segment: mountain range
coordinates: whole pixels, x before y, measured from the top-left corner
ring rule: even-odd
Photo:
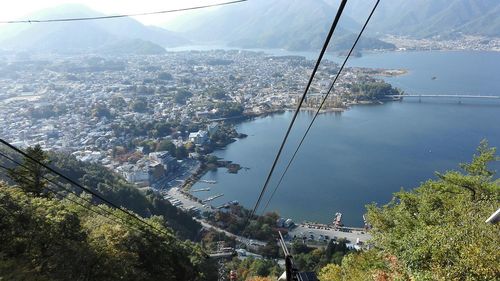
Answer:
[[[272,1],[260,0],[253,0],[236,5],[225,7],[214,11],[189,13],[167,27],[180,33],[191,40],[197,42],[207,42],[217,44],[225,43],[231,46],[250,48],[282,48],[290,50],[308,50],[320,48],[328,31],[337,8],[321,0],[276,0]],[[350,41],[355,33],[351,31],[359,28],[360,24],[351,17],[343,17],[335,34],[336,38],[333,43],[333,49],[345,49],[345,42]],[[363,48],[371,48],[375,47],[390,48],[395,46],[372,38],[360,43]]]
[[[380,2],[379,6],[370,23],[370,30],[382,34],[388,34],[406,36],[416,38],[424,38],[450,36],[454,36],[463,34],[470,35],[479,35],[493,37],[500,37],[500,1],[494,0],[420,0],[416,1],[412,0],[385,0]],[[367,10],[372,4],[359,0],[355,0],[347,3],[353,6],[349,15],[353,17],[353,13],[360,13],[360,11]],[[337,0],[325,0],[332,4]]]
[[[195,44],[224,45],[247,48],[278,48],[292,50],[318,50],[321,46],[341,0],[252,0],[245,2],[212,9],[183,12],[176,20],[162,26],[146,26],[132,18],[122,18],[88,21],[8,25],[0,27],[0,50],[18,50],[75,53],[82,52],[156,54],[165,52],[164,48]],[[358,44],[358,49],[393,49],[394,45],[383,41],[386,35],[395,35],[413,38],[455,38],[464,35],[480,35],[488,37],[500,37],[500,0],[383,0],[379,5],[362,39]],[[359,0],[350,0],[347,4],[331,43],[331,50],[343,51],[350,47],[375,1]],[[26,18],[39,19],[103,16],[103,14],[78,4],[67,4],[35,13]]]
[[[188,12],[176,21],[165,25],[168,29],[177,31],[192,41],[202,42],[225,43],[239,47],[280,48],[299,50],[317,49],[321,44],[338,8],[340,0],[252,0],[244,3],[208,11]],[[379,5],[365,33],[364,39],[360,43],[360,49],[391,48],[391,45],[380,40],[386,35],[397,35],[415,38],[446,37],[467,34],[500,37],[500,1],[494,0],[383,0]],[[334,49],[344,49],[351,44],[354,34],[359,31],[375,1],[351,0],[347,4],[333,40]]]
[[[189,41],[174,33],[159,27],[144,25],[132,18],[117,18],[103,20],[45,23],[35,23],[28,25],[10,25],[0,31],[4,35],[0,37],[0,47],[6,49],[25,50],[29,51],[73,53],[84,52],[103,52],[111,53],[115,50],[119,53],[131,53],[146,54],[164,52],[164,47],[173,47],[188,43]],[[27,18],[40,19],[66,18],[73,17],[92,17],[104,15],[83,5],[69,4],[35,13]]]

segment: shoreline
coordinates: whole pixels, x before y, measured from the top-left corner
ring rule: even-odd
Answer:
[[[214,164],[207,164],[202,161],[200,167],[178,187],[178,191],[194,201],[201,203],[203,200],[190,192],[193,186],[197,183],[211,170],[222,168]],[[229,121],[236,124],[240,124],[244,122],[251,121],[254,119],[261,118],[276,114],[282,114],[289,111],[294,111],[290,108],[283,108],[283,109],[267,111],[268,112],[249,114],[243,115],[237,118],[231,118]],[[343,112],[350,109],[351,106],[360,105],[381,105],[385,104],[384,101],[377,100],[375,101],[356,101],[350,102],[346,108],[333,108],[321,109],[320,114],[331,113],[341,114]],[[313,113],[317,111],[317,108],[305,107],[307,108],[301,108],[300,111]],[[360,226],[345,226],[342,228],[360,231],[364,228]],[[323,225],[327,225],[320,223],[313,223],[305,220],[297,224],[300,225],[312,224]],[[234,142],[230,142],[225,145],[214,150],[223,150],[230,144]],[[214,206],[208,204],[213,211]],[[222,160],[226,162],[231,160]],[[394,100],[386,100],[390,102]]]
[[[216,165],[208,165],[202,162],[200,166],[197,171],[185,180],[183,184],[179,186],[180,190],[184,192],[188,192],[192,186],[198,182],[209,170],[221,168]],[[245,114],[241,116],[235,117],[228,119],[223,120],[228,121],[235,124],[240,124],[244,122],[251,121],[257,118],[263,118],[271,115],[278,114],[282,114],[289,111],[294,111],[290,108],[284,108],[282,109],[272,110],[260,113]],[[399,100],[389,100],[361,101],[353,101],[347,104],[347,108],[340,108],[338,107],[321,109],[319,114],[332,113],[341,113],[349,110],[351,106],[362,105],[382,105],[386,102],[397,101]],[[317,108],[308,107],[304,107],[299,110],[305,112],[316,112]],[[217,148],[213,151],[220,150],[224,150],[229,144],[234,143],[234,141],[226,144],[226,145]],[[226,161],[231,161],[229,160],[223,160]]]

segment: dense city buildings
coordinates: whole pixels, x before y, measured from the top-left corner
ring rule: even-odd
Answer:
[[[15,145],[23,147],[39,144],[45,149],[72,153],[78,160],[99,163],[123,175],[128,181],[144,185],[159,183],[183,169],[176,169],[188,155],[195,158],[208,151],[207,147],[215,142],[224,143],[224,132],[219,124],[227,120],[291,109],[295,107],[309,75],[312,61],[298,56],[270,56],[260,52],[215,50],[209,51],[172,52],[165,55],[133,56],[99,56],[95,55],[67,56],[58,55],[6,56],[0,66],[0,117],[3,121],[0,126],[1,134]],[[324,107],[343,110],[350,104],[359,100],[373,101],[381,98],[385,94],[397,93],[390,85],[374,78],[375,75],[397,75],[403,72],[360,68],[347,68]],[[338,64],[324,60],[305,102],[305,107],[313,108],[320,103],[338,69]]]

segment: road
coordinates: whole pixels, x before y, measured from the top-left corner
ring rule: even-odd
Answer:
[[[289,232],[290,237],[302,237],[311,238],[310,234],[314,235],[312,240],[320,241],[321,235],[324,237],[327,236],[326,239],[335,239],[344,238],[352,243],[356,243],[358,238],[360,242],[365,242],[371,238],[369,234],[363,231],[359,230],[349,230],[352,232],[347,232],[336,230],[332,228],[322,227],[324,228],[319,228],[303,224],[299,224],[298,226],[290,231]]]
[[[262,247],[266,245],[266,242],[253,239],[251,239],[233,234],[227,231],[220,228],[214,226],[201,219],[193,218],[197,221],[205,228],[214,230],[218,232],[223,233],[229,237],[235,238],[234,239],[238,242],[244,244],[248,246],[253,246]]]

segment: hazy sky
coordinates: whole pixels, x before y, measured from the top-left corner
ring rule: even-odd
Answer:
[[[2,0],[0,7],[0,21],[20,19],[25,19],[27,15],[31,14],[39,10],[70,3],[77,3],[85,5],[97,11],[107,14],[122,14],[148,12],[204,5],[225,2],[230,0],[74,0],[70,1],[56,0]],[[180,14],[178,12],[169,14],[146,16],[137,17],[135,18],[145,24],[155,25],[164,23],[171,20]]]

